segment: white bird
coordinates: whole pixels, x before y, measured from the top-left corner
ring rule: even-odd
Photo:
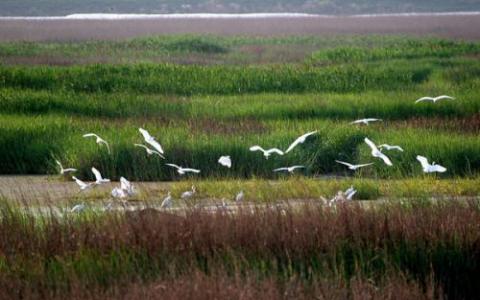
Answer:
[[[299,165],[295,165],[290,167],[286,167],[278,168],[273,170],[274,172],[287,171],[290,173],[291,173],[295,172],[293,171],[297,169],[305,168],[305,166]]]
[[[232,163],[231,160],[230,156],[221,156],[218,161],[221,165],[226,167],[231,168]]]
[[[242,190],[236,195],[235,200],[237,203],[240,202],[242,202],[244,198],[244,191]]]
[[[159,153],[164,154],[163,148],[155,138],[149,134],[149,132],[142,128],[139,128],[140,133],[142,134],[146,143],[150,144],[153,148],[159,152]]]
[[[357,193],[357,189],[356,191],[352,185],[351,187],[347,189],[344,193],[344,194],[346,198],[346,200],[352,200],[353,196]]]
[[[284,153],[286,153],[285,154],[289,152],[295,147],[300,144],[305,142],[307,137],[311,136],[312,135],[317,133],[317,131],[311,131],[299,137],[291,144],[290,145]]]
[[[70,211],[72,213],[79,213],[85,210],[86,207],[84,203],[80,204],[78,204],[73,207]]]
[[[392,150],[397,150],[401,152],[404,152],[403,148],[399,147],[401,146],[395,145],[383,144],[378,146],[380,149],[381,150],[385,149],[384,148],[389,151]]]
[[[85,190],[91,187],[92,185],[92,183],[88,183],[88,184],[80,180],[74,176],[72,176],[72,179],[75,180],[75,181],[79,186],[81,190]]]
[[[99,185],[103,183],[111,182],[110,181],[110,179],[106,179],[102,177],[101,173],[94,167],[92,167],[91,170],[93,173],[96,179],[95,183],[93,184]]]
[[[97,134],[93,133],[88,133],[83,135],[84,138],[93,137],[97,138],[96,139],[96,143],[100,145],[104,144],[107,148],[109,154],[111,153],[110,148],[108,142],[107,142],[99,136]]]
[[[140,147],[144,148],[149,156],[155,154],[162,158],[162,159],[166,159],[165,158],[160,152],[153,150],[142,144],[134,144],[134,146],[139,147]]]
[[[171,193],[169,190],[168,194],[163,200],[161,204],[160,208],[171,208],[172,204],[172,201],[173,199],[171,195]]]
[[[183,175],[188,172],[197,173],[197,174],[200,173],[200,170],[196,169],[188,168],[184,168],[174,164],[167,164],[165,165],[170,166],[176,168],[178,173],[181,175]]]
[[[381,119],[371,118],[366,118],[364,119],[360,119],[352,122],[349,124],[362,124],[369,125],[370,121],[371,122],[383,121]]]
[[[184,199],[188,199],[193,197],[196,192],[196,190],[195,186],[192,185],[191,190],[192,191],[186,191],[181,194],[181,198]]]
[[[128,196],[131,196],[135,194],[135,188],[132,183],[125,178],[124,177],[120,177],[121,189],[126,192]]]
[[[355,170],[354,171],[360,168],[368,166],[373,165],[373,163],[360,164],[356,165],[341,161],[337,160],[334,160],[338,163],[342,164],[346,166],[351,170]]]
[[[382,159],[386,165],[391,166],[393,165],[389,158],[378,149],[376,145],[372,141],[367,138],[364,139],[364,140],[367,145],[372,149],[371,154],[374,158],[375,157]]]
[[[76,172],[77,170],[78,169],[70,168],[64,169],[61,163],[57,160],[56,161],[57,165],[59,165],[60,169],[60,174],[64,175],[65,174],[71,172]]]
[[[423,97],[416,100],[415,103],[418,103],[424,101],[433,101],[431,102],[435,103],[440,100],[454,100],[456,99],[452,97],[447,95],[440,95],[442,96],[434,97]]]
[[[431,164],[428,163],[428,159],[425,157],[419,155],[415,158],[421,163],[423,170],[423,172],[426,173],[440,172],[441,173],[445,172],[448,170],[446,168],[440,165],[435,164],[435,162],[434,162]]]
[[[253,152],[254,151],[262,151],[266,159],[273,153],[275,153],[279,155],[284,155],[284,152],[283,152],[277,148],[273,148],[266,150],[261,147],[257,145],[255,145],[249,148],[249,150]]]
[[[128,197],[128,196],[127,192],[123,189],[118,187],[115,187],[112,191],[111,193],[112,197],[117,198],[124,198]]]

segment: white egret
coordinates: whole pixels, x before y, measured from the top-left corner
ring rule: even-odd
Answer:
[[[74,176],[72,176],[72,179],[75,180],[75,181],[79,186],[81,190],[85,190],[91,187],[92,187],[93,184],[92,183],[88,183],[88,184],[82,181]]]
[[[290,167],[285,167],[279,168],[272,170],[275,172],[287,171],[287,172],[291,173],[295,172],[293,171],[297,169],[305,168],[305,166],[299,165],[295,165]]]
[[[335,160],[336,163],[342,164],[348,167],[349,169],[354,171],[360,168],[368,166],[373,165],[373,163],[360,164],[356,165],[348,163],[343,161]]]
[[[110,182],[110,179],[103,178],[100,172],[94,167],[92,167],[91,170],[93,173],[96,179],[96,180],[94,184],[99,185],[105,183]]]
[[[231,168],[232,162],[230,156],[221,156],[218,161],[218,163],[222,165],[223,166],[230,168]]]
[[[286,153],[285,154],[289,152],[295,147],[300,144],[305,142],[307,138],[308,137],[312,135],[317,133],[317,131],[311,131],[299,137],[291,144],[290,145],[284,153]]]
[[[200,173],[200,170],[196,169],[188,168],[184,168],[174,164],[167,164],[165,165],[170,166],[176,168],[178,173],[181,175],[183,175],[187,173],[187,172],[198,173],[196,174]]]
[[[79,213],[84,211],[86,207],[84,203],[80,203],[82,204],[78,204],[73,207],[70,211],[72,213]]]
[[[352,185],[351,187],[347,189],[344,193],[344,194],[346,198],[346,200],[352,200],[353,196],[357,193],[357,189],[356,191]]]
[[[434,162],[431,164],[428,163],[428,159],[425,157],[419,155],[415,158],[421,163],[423,170],[423,172],[426,173],[430,173],[437,172],[442,173],[447,171],[448,170],[444,167],[440,165],[435,164],[435,162]]]
[[[128,196],[127,192],[121,188],[117,187],[115,187],[112,191],[111,193],[112,197],[117,198],[127,198]]]
[[[191,189],[190,191],[186,191],[181,194],[181,198],[185,200],[188,199],[192,198],[195,194],[196,193],[196,189],[195,186],[192,185]]]
[[[68,168],[64,169],[61,163],[57,160],[56,161],[57,165],[59,165],[60,169],[60,174],[63,175],[70,172],[75,172],[78,170],[73,168]]]
[[[349,124],[362,124],[369,125],[370,122],[375,122],[382,121],[382,119],[372,118],[363,118],[365,119],[360,119],[352,122]]]
[[[97,138],[96,139],[96,143],[100,145],[102,145],[102,144],[106,146],[109,154],[111,153],[110,148],[108,142],[101,138],[101,137],[94,133],[88,133],[83,135],[84,138],[93,137]]]
[[[262,151],[266,159],[273,153],[275,153],[279,155],[284,155],[284,152],[277,148],[273,148],[266,150],[261,147],[257,145],[255,145],[249,148],[249,150],[253,152],[256,151]]]
[[[367,138],[364,139],[364,140],[371,149],[371,154],[374,158],[375,157],[382,159],[386,165],[391,166],[393,165],[389,158],[378,149],[376,145],[372,141]]]
[[[401,152],[404,152],[403,148],[399,147],[401,146],[395,145],[383,144],[378,146],[380,149],[381,150],[385,149],[389,151],[392,150],[397,150]]]
[[[155,154],[162,158],[162,159],[166,159],[165,158],[160,152],[153,150],[142,144],[134,144],[135,145],[133,146],[140,147],[144,148],[149,156]]]
[[[235,197],[235,202],[237,202],[238,203],[243,201],[244,199],[244,192],[242,189]]]
[[[126,192],[128,196],[131,196],[135,194],[135,188],[132,183],[125,178],[124,177],[120,177],[121,188],[120,186],[120,188]]]
[[[142,128],[139,128],[140,133],[142,134],[146,143],[150,144],[153,148],[159,152],[159,153],[164,154],[163,148],[162,147],[159,143],[154,137],[150,135],[148,131]]]
[[[442,96],[434,97],[423,97],[416,100],[415,103],[417,103],[425,101],[433,101],[431,102],[435,103],[440,100],[454,100],[456,99],[452,97],[447,95],[440,95]]]
[[[163,200],[160,207],[163,208],[171,208],[172,204],[172,201],[173,199],[171,195],[171,193],[169,190],[168,194]]]

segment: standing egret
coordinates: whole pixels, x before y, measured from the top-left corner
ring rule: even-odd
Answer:
[[[196,191],[195,185],[194,187],[192,184],[191,191],[186,191],[181,194],[181,198],[185,200],[188,199],[192,198],[195,195]]]
[[[253,152],[254,151],[262,151],[266,159],[273,153],[275,153],[279,155],[284,155],[284,152],[283,152],[277,148],[273,148],[266,150],[261,147],[257,145],[255,145],[249,148],[249,150]]]
[[[371,154],[374,158],[375,157],[382,159],[386,165],[391,166],[393,165],[389,158],[378,149],[376,145],[372,141],[367,138],[364,139],[364,140],[371,149]]]
[[[159,143],[154,137],[150,135],[148,131],[142,128],[139,128],[140,133],[142,134],[146,143],[150,144],[153,148],[159,152],[159,153],[164,154],[163,148],[162,147]]]
[[[375,122],[382,121],[381,119],[371,118],[366,118],[364,119],[360,119],[352,122],[349,124],[362,124],[369,125],[370,122]]]
[[[102,177],[101,173],[94,167],[92,167],[91,170],[93,173],[96,179],[95,184],[98,185],[105,183],[110,182],[110,179],[106,179]]]
[[[235,202],[237,202],[238,203],[243,201],[244,199],[244,192],[242,189],[235,197]]]
[[[142,144],[134,144],[135,145],[133,146],[140,147],[144,148],[149,156],[155,154],[162,158],[162,159],[166,159],[165,158],[160,152],[153,150]]]
[[[348,167],[349,169],[354,171],[360,168],[368,166],[373,165],[373,163],[360,164],[356,165],[341,161],[337,160],[334,161],[340,164],[342,164]]]
[[[346,198],[346,200],[352,200],[353,196],[357,193],[357,189],[356,191],[352,185],[351,187],[347,189],[344,193],[344,194]]]
[[[397,150],[401,152],[404,152],[403,148],[399,147],[401,146],[395,145],[383,144],[378,146],[380,149],[381,150],[385,149],[384,148],[389,151],[392,150]]]
[[[161,204],[160,208],[171,208],[172,204],[172,201],[173,199],[171,195],[171,193],[169,190],[168,194],[163,200]]]
[[[286,153],[285,154],[289,152],[298,145],[305,142],[307,138],[308,137],[312,135],[317,133],[317,131],[311,131],[299,137],[291,144],[290,145],[284,153]]]
[[[223,166],[230,168],[231,168],[232,162],[230,156],[221,156],[218,161],[218,163],[222,165]]]
[[[425,157],[419,155],[415,158],[421,163],[423,170],[423,172],[426,173],[430,173],[437,172],[442,173],[447,171],[448,170],[444,167],[440,165],[435,164],[435,162],[434,162],[431,164],[428,163],[428,159]]]
[[[72,176],[72,179],[75,180],[75,181],[79,186],[81,190],[85,190],[91,187],[92,187],[93,184],[92,183],[88,183],[88,184],[82,181],[74,176]]]
[[[178,173],[181,175],[183,175],[188,172],[197,173],[197,174],[200,173],[200,170],[196,169],[188,168],[184,168],[174,164],[167,164],[165,165],[170,166],[176,168]]]
[[[416,100],[415,103],[417,103],[425,101],[433,101],[431,102],[435,103],[440,100],[454,100],[456,99],[452,97],[447,95],[440,95],[442,96],[434,97],[423,97]]]
[[[99,136],[97,134],[93,133],[88,133],[83,135],[84,138],[93,137],[97,138],[96,139],[96,143],[100,145],[102,145],[102,144],[106,146],[109,154],[111,153],[110,148],[108,142],[107,142]]]
[[[291,173],[295,172],[293,171],[297,169],[305,168],[305,166],[299,165],[295,165],[290,167],[285,167],[279,168],[272,170],[275,172],[286,171],[290,173]]]
[[[77,170],[78,169],[70,168],[64,169],[61,163],[57,160],[56,161],[57,164],[60,168],[60,174],[63,175],[70,172],[76,172]]]
[[[111,193],[112,197],[117,198],[124,198],[128,197],[128,195],[126,191],[121,188],[117,187],[115,187],[112,191]]]

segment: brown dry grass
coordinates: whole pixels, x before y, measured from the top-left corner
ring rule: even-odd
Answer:
[[[395,127],[400,128],[415,128],[430,129],[448,132],[454,132],[476,134],[480,133],[480,113],[476,114],[462,118],[429,117],[411,118],[407,120],[398,122],[394,124]]]

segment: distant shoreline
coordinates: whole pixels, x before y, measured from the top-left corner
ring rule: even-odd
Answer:
[[[173,14],[116,14],[100,13],[78,14],[73,14],[62,16],[0,16],[0,20],[137,20],[160,19],[251,19],[274,18],[364,18],[387,17],[415,17],[446,16],[480,16],[480,11],[467,11],[463,12],[424,12],[402,13],[370,14],[335,15],[312,14],[302,13],[246,13],[242,14],[214,13]]]

